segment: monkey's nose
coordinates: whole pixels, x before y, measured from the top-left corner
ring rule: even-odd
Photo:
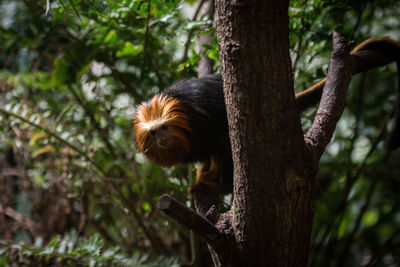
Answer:
[[[167,147],[169,142],[168,138],[164,137],[163,138],[159,138],[157,144],[158,142],[158,146],[162,148],[166,148]]]

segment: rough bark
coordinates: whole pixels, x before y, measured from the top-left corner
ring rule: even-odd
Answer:
[[[228,1],[220,0],[216,2],[217,28],[225,95],[227,108],[235,173],[234,178],[234,196],[232,226],[236,245],[233,262],[235,266],[305,266],[308,255],[308,248],[312,223],[313,206],[312,193],[312,175],[310,175],[310,158],[305,147],[298,114],[295,104],[289,54],[288,25],[288,1]]]
[[[346,93],[354,69],[354,65],[350,53],[350,46],[345,39],[336,32],[334,32],[333,37],[334,46],[332,51],[329,70],[326,83],[322,95],[321,102],[313,123],[311,127],[305,135],[305,139],[308,145],[313,152],[314,161],[318,162],[327,145],[330,141],[337,123],[343,112],[346,102]]]

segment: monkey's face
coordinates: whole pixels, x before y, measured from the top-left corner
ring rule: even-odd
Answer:
[[[157,95],[148,103],[142,103],[137,109],[134,120],[134,130],[138,149],[158,164],[169,167],[183,162],[189,152],[191,147],[190,140],[191,128],[188,122],[188,118],[184,109],[178,100],[174,98],[161,95]]]
[[[173,143],[174,136],[173,135],[170,131],[171,130],[167,122],[161,120],[159,121],[150,121],[148,127],[148,134],[154,144],[160,149],[168,149]]]

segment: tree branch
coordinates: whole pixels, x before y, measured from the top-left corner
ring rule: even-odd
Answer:
[[[213,73],[213,69],[214,61],[211,59],[206,55],[199,60],[198,65],[198,76],[201,77],[205,75]],[[200,12],[200,17],[207,16],[210,18],[213,18],[215,10],[214,8],[214,4],[212,0],[209,0],[204,3],[203,7]],[[212,43],[212,36],[209,34],[201,34],[199,38],[199,54],[203,54],[205,50],[206,49],[202,46],[204,45],[211,45]],[[210,23],[209,25],[204,25],[199,29],[203,32],[209,28],[211,27]]]
[[[165,194],[160,197],[158,204],[159,208],[165,213],[187,228],[191,229],[195,231],[207,241],[212,241],[217,239],[221,237],[221,234],[217,228],[209,221],[204,217],[198,214],[192,210],[188,208],[170,196]]]
[[[321,102],[313,123],[311,127],[304,137],[307,145],[312,149],[315,162],[318,162],[327,145],[330,141],[337,124],[344,110],[347,90],[354,68],[352,59],[349,53],[350,51],[350,45],[339,33],[335,32],[333,34],[333,50],[331,56],[330,65],[327,77],[327,80],[323,90]]]

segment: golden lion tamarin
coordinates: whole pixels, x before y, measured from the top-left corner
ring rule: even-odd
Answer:
[[[208,75],[198,79],[183,80],[176,83],[162,93],[155,96],[149,101],[138,106],[134,119],[134,131],[138,149],[156,163],[162,166],[169,167],[180,164],[201,162],[196,174],[196,183],[189,188],[189,192],[201,189],[213,193],[223,193],[231,190],[233,170],[228,131],[227,119],[222,86],[222,80],[220,75]],[[218,183],[221,177],[222,183]]]
[[[162,166],[169,167],[180,164],[201,162],[196,174],[196,184],[192,185],[188,191],[202,190],[217,194],[231,191],[233,178],[233,166],[230,145],[226,111],[223,93],[223,84],[221,75],[208,75],[198,79],[183,80],[176,83],[161,93],[155,96],[149,101],[138,105],[134,120],[134,132],[138,149],[153,161]],[[385,58],[385,53],[397,53],[397,59],[400,51],[400,43],[387,38],[372,38],[358,45],[351,53],[356,56],[366,50],[383,51],[379,64],[383,65],[395,60],[392,54]],[[306,90],[296,95],[296,103],[300,111],[304,110],[310,106],[319,102],[325,79]],[[358,72],[364,71],[378,65],[370,66],[366,63]]]

